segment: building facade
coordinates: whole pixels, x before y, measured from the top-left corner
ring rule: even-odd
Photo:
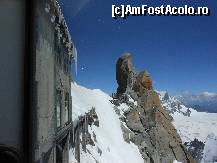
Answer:
[[[66,23],[56,0],[39,0],[34,3],[35,7],[33,24],[34,28],[33,53],[33,102],[34,100],[32,118],[32,140],[33,144],[32,157],[32,162],[43,163],[68,163],[68,159],[70,142],[70,138],[72,134],[72,125],[71,80],[72,80],[71,71],[72,60],[76,54],[76,50],[70,36]]]

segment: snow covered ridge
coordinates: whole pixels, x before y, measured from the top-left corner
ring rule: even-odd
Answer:
[[[190,108],[187,107],[181,102],[177,99],[174,97],[169,96],[168,92],[164,91],[156,91],[158,94],[161,101],[162,105],[166,111],[170,114],[175,114],[173,113],[177,112],[185,116],[190,116],[191,113]]]
[[[100,163],[130,163],[134,162],[139,163],[145,163],[139,151],[137,146],[131,143],[124,142],[123,135],[121,128],[121,123],[118,116],[113,109],[114,105],[110,103],[111,97],[105,93],[98,89],[91,90],[73,83],[72,83],[71,87],[72,99],[72,109],[73,107],[72,113],[74,122],[80,116],[86,113],[94,107],[99,119],[99,127],[92,125],[88,129],[92,139],[94,140],[94,146],[88,144],[86,148],[87,148],[87,152],[84,152],[81,148],[81,158],[80,163],[94,163],[97,161]],[[76,151],[71,150],[70,155],[71,163],[75,163],[75,158],[74,152]]]
[[[201,154],[202,156],[201,162],[208,163],[208,162],[212,163],[217,160],[217,113],[198,112],[192,108],[189,108],[182,104],[176,97],[172,97],[167,94],[169,93],[163,92],[158,92],[160,98],[163,106],[169,113],[173,118],[173,124],[176,128],[181,137],[183,143],[187,142],[188,144],[196,139],[199,141],[204,143],[205,145],[203,149]],[[194,151],[198,152],[198,149],[201,147],[196,147]],[[200,153],[195,153],[195,155],[196,155]],[[188,112],[190,114],[185,114]]]

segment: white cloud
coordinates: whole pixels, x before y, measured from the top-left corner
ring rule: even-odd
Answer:
[[[212,96],[217,96],[217,93],[209,92],[203,92],[202,95],[207,96],[214,97]]]

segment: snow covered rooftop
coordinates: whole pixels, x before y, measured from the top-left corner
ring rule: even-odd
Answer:
[[[73,42],[70,35],[69,30],[63,15],[59,4],[58,1],[54,0],[51,0],[45,4],[45,8],[44,9],[46,13],[50,15],[50,21],[55,24],[55,29],[57,33],[58,39],[62,41],[63,44],[63,46],[64,44],[68,51],[68,54],[74,58],[77,56],[77,51]]]

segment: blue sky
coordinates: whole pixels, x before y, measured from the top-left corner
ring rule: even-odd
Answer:
[[[131,52],[134,65],[138,71],[145,69],[149,71],[154,82],[154,88],[158,90],[166,90],[173,94],[186,90],[195,93],[206,91],[217,92],[217,1],[193,0],[189,1],[185,0],[179,2],[154,0],[150,1],[134,0],[117,1],[111,0],[61,0],[61,7],[73,39],[78,50],[78,72],[77,77],[73,72],[73,77],[76,82],[84,86],[91,88],[99,88],[109,93],[116,92],[117,86],[115,76],[115,70],[116,60],[125,52]],[[168,4],[176,6],[188,5],[191,6],[205,6],[209,7],[211,11],[211,15],[202,17],[196,16],[191,17],[187,16],[153,16],[129,17],[125,20],[121,19],[114,20],[111,16],[111,4],[119,5],[124,4],[138,5],[146,4],[150,6],[159,6]]]

